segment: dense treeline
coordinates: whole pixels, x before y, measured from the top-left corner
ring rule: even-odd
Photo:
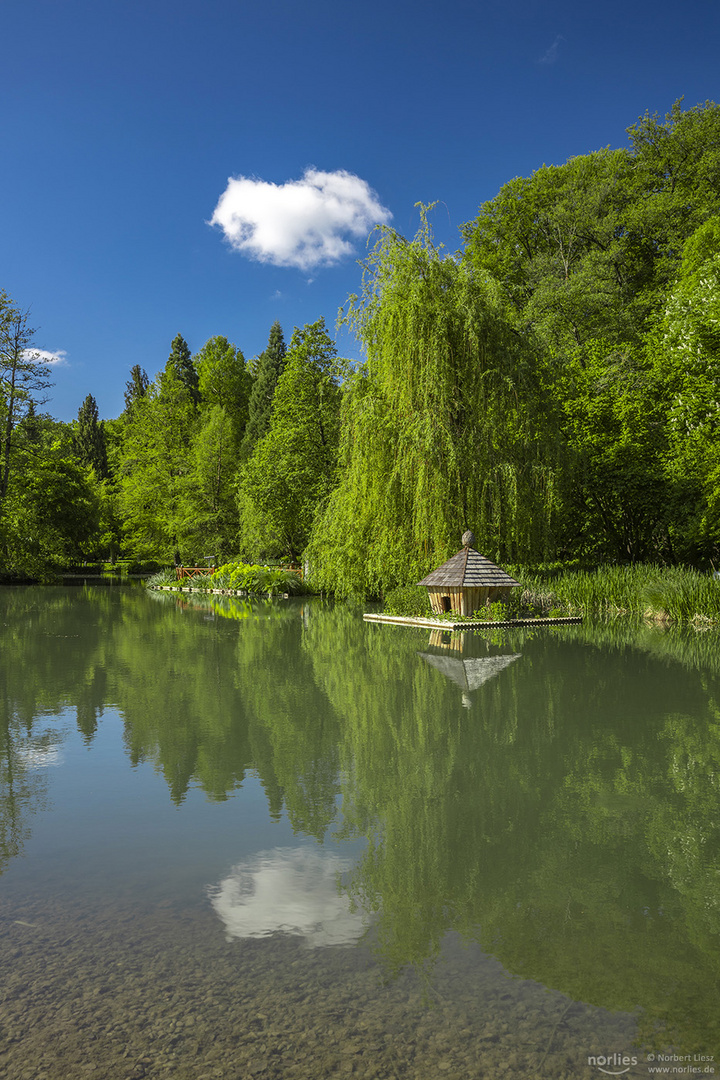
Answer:
[[[341,317],[361,341],[367,359],[357,368],[339,359],[322,319],[295,330],[288,348],[276,323],[263,354],[249,362],[225,337],[213,337],[195,356],[179,334],[163,371],[152,382],[137,364],[131,369],[123,415],[102,425],[89,395],[73,425],[61,425],[37,412],[48,368],[31,357],[27,318],[2,294],[0,541],[4,567],[19,570],[120,553],[167,562],[177,549],[186,563],[208,554],[256,559],[309,557],[318,584],[341,595],[381,591],[416,578],[457,549],[461,532],[470,526],[489,557],[514,563],[563,560],[684,563],[706,567],[718,556],[720,495],[719,369],[720,355],[720,106],[709,102],[684,111],[679,101],[664,120],[647,114],[629,129],[629,147],[586,154],[511,181],[462,228],[463,248],[450,255],[434,244],[426,207],[414,240],[385,227],[364,266],[362,291],[349,299]]]

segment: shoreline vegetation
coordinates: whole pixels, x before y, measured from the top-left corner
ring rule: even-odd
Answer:
[[[719,588],[711,573],[720,563],[720,105],[710,101],[684,109],[680,98],[663,120],[647,113],[628,129],[627,147],[584,154],[509,181],[460,230],[460,249],[448,253],[432,236],[433,205],[419,205],[419,230],[413,239],[382,226],[368,248],[358,292],[348,298],[336,324],[355,337],[363,362],[341,358],[323,317],[294,329],[288,346],[280,323],[271,326],[266,350],[252,358],[220,334],[194,352],[178,332],[164,367],[152,379],[137,362],[131,367],[122,414],[102,421],[91,393],[69,425],[40,411],[53,372],[35,345],[28,314],[0,289],[0,580],[57,580],[66,567],[126,560],[159,566],[242,560],[245,567],[310,565],[309,587],[338,600],[372,597],[392,603],[396,588],[419,580],[454,554],[463,531],[472,529],[478,550],[524,582],[515,604],[547,613],[629,614],[661,621],[714,625],[720,618]],[[295,592],[295,584],[259,568],[225,587],[252,593]]]
[[[582,616],[612,617],[628,616],[639,617],[661,624],[691,624],[698,627],[720,625],[720,581],[709,574],[690,568],[638,564],[629,566],[607,566],[588,570],[557,566],[530,569],[519,566],[508,566],[507,571],[522,584],[507,604],[492,604],[487,608],[486,618],[502,617],[501,608],[507,618]],[[410,586],[391,591],[385,598],[383,609],[386,614],[420,616],[430,611],[426,590],[421,586]],[[447,616],[457,622],[463,621],[456,616]]]
[[[603,619],[630,616],[662,625],[669,624],[692,625],[699,628],[720,626],[720,579],[694,569],[640,564],[629,566],[608,566],[592,569],[569,568],[557,564],[531,569],[511,565],[507,570],[522,583],[507,603],[492,603],[472,616],[462,617],[452,612],[440,617],[431,611],[427,591],[423,586],[411,585],[392,590],[383,597],[380,613],[393,616],[427,618],[457,624],[466,622],[470,625],[489,621],[545,619],[578,616],[595,616]],[[236,561],[221,566],[211,575],[194,577],[179,583],[174,566],[161,571],[146,580],[147,587],[232,595],[291,596],[316,594],[315,590],[294,571],[282,568],[247,564]]]
[[[219,593],[230,595],[259,595],[263,596],[302,595],[312,592],[298,572],[285,568],[232,561],[221,566],[211,573],[178,580],[175,567],[169,567],[151,576],[146,582],[147,588],[158,588],[191,589],[196,592]]]

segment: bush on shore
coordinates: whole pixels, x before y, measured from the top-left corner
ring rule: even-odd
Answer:
[[[220,589],[232,592],[244,592],[271,595],[277,595],[287,593],[294,595],[306,594],[310,591],[297,572],[281,568],[262,565],[246,564],[237,559],[222,565],[211,574],[197,576],[184,582],[194,589],[205,591]],[[150,578],[147,583],[149,587],[178,584],[175,568],[171,567]]]

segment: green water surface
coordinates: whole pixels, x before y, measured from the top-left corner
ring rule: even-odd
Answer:
[[[358,610],[313,599],[256,603],[82,586],[0,589],[0,960],[0,1076],[58,1080],[67,1076],[271,1077],[591,1077],[606,1073],[645,1077],[666,1057],[678,1075],[710,1075],[720,1057],[720,639],[715,632],[680,632],[620,623],[454,635],[364,623]]]

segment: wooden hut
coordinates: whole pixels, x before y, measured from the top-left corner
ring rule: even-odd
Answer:
[[[462,615],[471,615],[486,604],[505,599],[509,596],[512,589],[521,584],[471,546],[475,541],[473,534],[468,530],[462,536],[463,548],[448,561],[425,577],[419,584],[427,587],[431,606],[436,615],[451,612]]]

